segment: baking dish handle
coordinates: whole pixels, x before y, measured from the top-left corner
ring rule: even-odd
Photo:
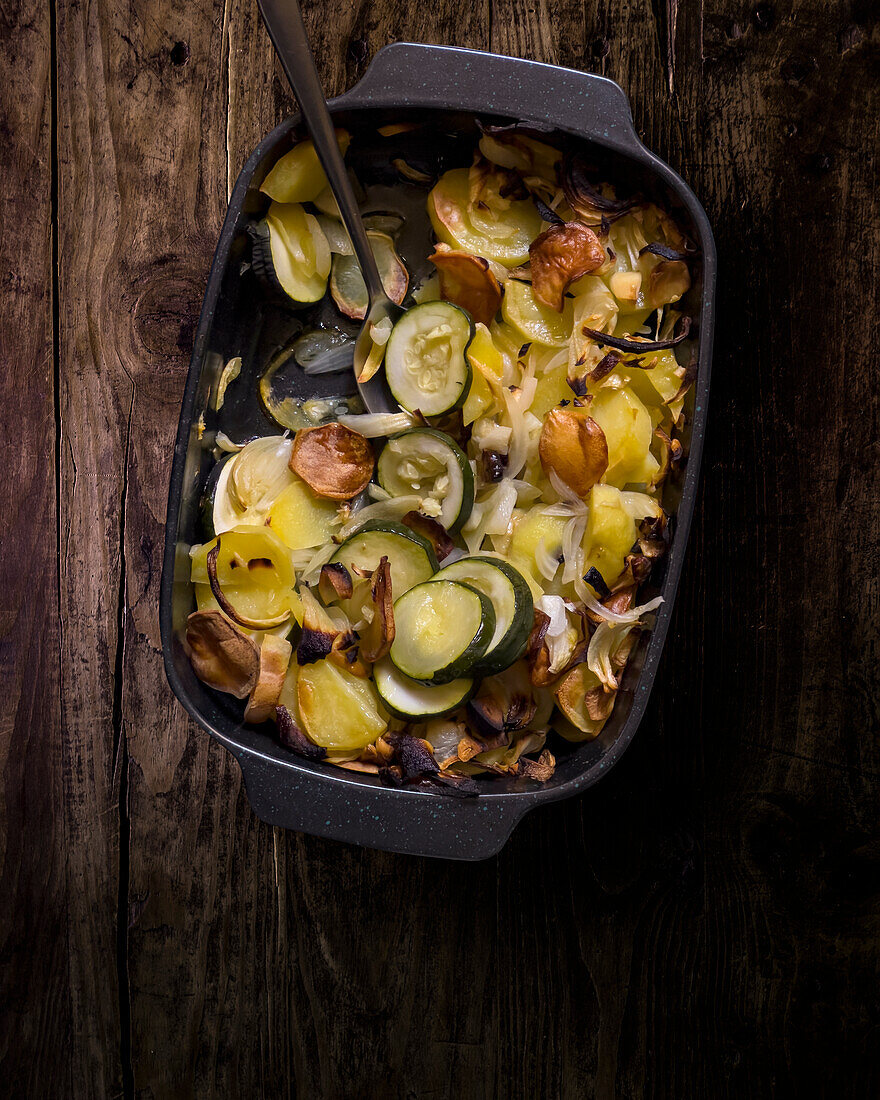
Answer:
[[[505,116],[522,121],[571,129],[588,138],[631,154],[644,149],[635,131],[628,99],[619,85],[602,76],[474,50],[400,42],[386,46],[377,53],[355,90],[359,100],[368,99],[371,105],[400,108],[404,106],[455,109]],[[342,106],[346,96],[337,101]]]
[[[489,858],[501,850],[517,822],[532,807],[516,799],[514,805],[502,795],[461,798],[408,789],[391,789],[375,785],[375,781],[332,774],[332,768],[279,767],[278,760],[229,745],[241,765],[248,797],[255,814],[269,824],[358,845],[405,854],[471,861]]]

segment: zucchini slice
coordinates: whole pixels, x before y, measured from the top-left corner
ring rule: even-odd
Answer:
[[[404,720],[421,720],[443,716],[465,704],[471,696],[474,688],[474,680],[470,678],[460,678],[444,684],[423,685],[406,676],[397,669],[389,657],[385,657],[373,666],[373,671],[376,689],[387,711],[395,717]]]
[[[392,596],[395,598],[431,578],[439,567],[433,548],[428,540],[404,525],[393,521],[375,520],[367,523],[342,543],[331,559],[331,563],[340,563],[356,578],[355,569],[374,570],[383,556],[388,557],[391,575]],[[364,593],[359,600],[357,591],[352,599],[340,601],[340,606],[354,623],[361,618],[361,607]]]
[[[474,475],[466,455],[449,436],[435,429],[418,427],[389,438],[378,460],[377,473],[380,485],[393,496],[416,495],[436,501],[439,506],[439,515],[427,511],[450,531],[456,531],[469,517],[474,503]]]
[[[390,652],[391,661],[405,675],[421,683],[444,684],[469,675],[475,663],[485,654],[495,630],[495,614],[490,600],[473,586],[450,580],[431,581],[414,586],[394,602],[395,637]]]
[[[295,305],[316,302],[324,296],[331,267],[331,255],[328,242],[315,217],[305,212],[302,206],[297,203],[284,204],[273,202],[264,220],[250,228],[253,270],[259,279],[275,291],[280,291]]]
[[[394,327],[388,341],[385,359],[385,371],[389,387],[394,397],[409,413],[418,410],[425,416],[436,416],[452,411],[463,404],[470,389],[472,374],[465,352],[474,334],[474,327],[468,313],[451,303],[432,300],[413,307],[404,314]]]
[[[369,305],[368,293],[358,262],[353,254],[338,254],[333,256],[330,281],[330,291],[334,302],[341,312],[350,318],[361,321],[365,318]],[[393,240],[386,234],[368,229],[367,233],[385,291],[389,298],[397,304],[401,304],[406,294],[409,282],[409,273],[395,250]]]
[[[486,653],[473,667],[472,674],[478,677],[496,674],[511,665],[524,654],[534,619],[534,604],[530,589],[525,579],[514,567],[499,559],[481,556],[462,558],[440,570],[434,580],[448,579],[467,584],[478,590],[491,601],[495,614],[495,630]]]

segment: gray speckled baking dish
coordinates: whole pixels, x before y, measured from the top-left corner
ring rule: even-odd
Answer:
[[[608,773],[630,743],[643,716],[668,629],[694,507],[707,409],[713,324],[716,262],[713,238],[703,209],[682,179],[643,146],[635,132],[627,99],[620,87],[604,77],[468,50],[400,43],[381,49],[357,87],[329,104],[336,119],[353,129],[409,118],[432,119],[446,129],[467,129],[475,117],[530,123],[581,145],[607,176],[627,191],[640,190],[669,205],[701,253],[690,305],[698,330],[698,371],[687,468],[678,486],[674,535],[659,590],[665,599],[651,634],[643,634],[627,670],[615,711],[599,738],[560,756],[555,776],[543,787],[522,779],[487,782],[486,793],[475,799],[457,799],[432,791],[385,788],[375,779],[298,758],[279,745],[268,731],[243,725],[236,701],[207,689],[194,675],[181,645],[186,616],[192,607],[188,550],[197,537],[199,495],[210,462],[198,424],[203,413],[211,424],[207,398],[218,371],[230,356],[242,353],[245,325],[253,325],[254,303],[239,299],[246,224],[260,208],[259,184],[271,165],[304,133],[298,116],[288,119],[267,136],[250,157],[236,183],[211,270],[185,390],[171,474],[160,611],[165,664],[170,685],[188,712],[239,760],[251,804],[259,817],[271,824],[390,851],[466,860],[484,859],[498,852],[524,814],[538,805],[583,792]]]

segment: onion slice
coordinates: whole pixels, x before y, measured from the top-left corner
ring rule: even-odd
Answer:
[[[575,585],[578,596],[588,609],[607,622],[622,625],[628,625],[637,623],[641,616],[657,609],[665,601],[661,595],[624,613],[617,613],[599,603],[590,592],[583,581],[576,581]]]

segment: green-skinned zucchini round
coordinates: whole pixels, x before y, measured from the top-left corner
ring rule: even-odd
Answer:
[[[479,677],[495,674],[510,666],[524,654],[534,620],[534,604],[529,586],[520,573],[506,562],[487,556],[474,556],[461,559],[443,568],[435,575],[435,580],[448,579],[469,584],[480,591],[491,601],[495,614],[495,631],[485,654],[473,667],[472,674]]]
[[[430,301],[410,308],[395,325],[388,340],[385,358],[386,379],[394,397],[404,409],[410,412],[420,411],[425,417],[442,415],[460,407],[465,401],[471,385],[472,371],[465,352],[474,335],[474,326],[468,314],[457,306],[445,301]]]
[[[430,718],[441,717],[465,704],[473,693],[475,682],[470,678],[457,679],[444,684],[425,685],[412,680],[399,671],[389,657],[385,657],[372,667],[376,687],[385,707],[393,716],[406,721],[423,721]]]
[[[468,458],[452,438],[436,429],[417,427],[391,437],[380,454],[377,467],[377,474],[380,485],[394,496],[415,495],[439,500],[440,514],[435,517],[449,531],[457,531],[470,515],[474,500],[474,476]],[[446,478],[446,485],[442,492],[436,488],[440,478]]]
[[[374,520],[366,523],[342,543],[332,557],[331,562],[342,564],[354,578],[357,570],[374,570],[383,556],[389,558],[392,598],[402,595],[414,586],[428,580],[439,567],[433,547],[429,541],[404,525],[390,520]],[[354,623],[362,617],[363,601],[369,597],[367,592],[348,600],[340,600],[340,606]]]
[[[429,684],[442,684],[470,676],[474,666],[486,652],[495,630],[495,614],[490,600],[473,586],[450,580],[432,580],[413,587],[394,602],[395,637],[390,650],[391,660],[400,672],[418,682]]]

